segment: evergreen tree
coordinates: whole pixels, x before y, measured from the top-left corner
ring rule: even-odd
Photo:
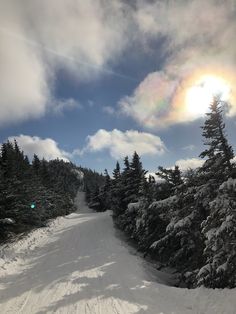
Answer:
[[[229,179],[220,185],[217,196],[210,204],[210,214],[202,224],[202,231],[205,237],[205,247],[204,254],[206,258],[206,263],[200,270],[197,277],[198,281],[198,285],[204,284],[205,286],[213,288],[236,287],[236,214],[235,210],[236,206],[236,179],[229,178]]]
[[[106,168],[104,172],[105,182],[101,189],[100,196],[101,207],[105,210],[111,209],[111,179],[108,173],[107,169]]]
[[[113,176],[114,180],[115,180],[119,179],[121,174],[120,171],[120,166],[118,161],[117,160],[116,167],[113,171]]]
[[[131,194],[132,177],[129,159],[127,155],[124,159],[124,166],[123,171],[121,175],[121,192],[120,190],[121,198],[121,202],[120,206],[121,208],[121,212],[123,212],[126,210],[127,206],[130,202],[132,197]]]
[[[74,210],[73,199],[81,183],[74,172],[75,165],[61,161],[48,162],[45,160],[40,161],[36,154],[31,165],[28,158],[20,149],[16,141],[12,142],[2,143],[0,155],[0,228],[0,238],[6,238],[11,234],[28,231],[35,226],[40,226],[44,225],[47,219],[66,214]],[[5,224],[3,228],[3,221],[14,221],[14,224]]]
[[[35,174],[39,175],[40,171],[41,164],[40,160],[36,154],[34,154],[32,162],[32,166],[35,173]]]
[[[236,202],[235,193],[233,189],[226,183],[222,184],[223,181],[228,182],[227,180],[230,176],[234,175],[231,160],[234,157],[232,148],[228,143],[225,133],[225,125],[223,121],[222,106],[221,101],[215,97],[210,107],[210,112],[206,114],[208,117],[203,127],[203,135],[205,139],[204,144],[209,147],[199,155],[207,158],[199,172],[202,184],[196,194],[195,199],[198,206],[199,210],[205,213],[202,225],[202,233],[205,238],[205,246],[204,255],[206,259],[206,263],[201,269],[197,276],[198,284],[203,284],[210,287],[216,287],[235,286],[235,268],[231,266],[235,261],[235,245],[234,243],[235,239],[234,235],[235,231],[233,226],[235,219],[234,210]]]
[[[182,184],[183,182],[182,178],[181,177],[181,173],[179,167],[180,166],[175,165],[174,169],[167,169],[160,166],[159,168],[158,166],[159,171],[155,174],[157,175],[161,178],[164,179],[169,186],[168,188],[173,191],[177,186]]]
[[[232,147],[228,143],[225,133],[225,125],[223,121],[222,106],[221,102],[219,98],[215,98],[210,106],[210,112],[206,114],[208,118],[205,122],[204,126],[202,127],[203,131],[202,135],[205,139],[204,144],[209,147],[199,155],[203,158],[208,157],[204,164],[200,170],[205,172],[205,179],[214,178],[218,183],[223,181],[229,177],[232,173],[232,168],[231,159],[234,157]]]
[[[122,193],[121,176],[120,165],[118,161],[117,161],[115,169],[113,171],[113,180],[111,180],[111,189],[110,193],[111,203],[111,207],[113,211],[113,215],[115,216],[119,216],[121,212],[121,210],[122,204],[121,206]]]

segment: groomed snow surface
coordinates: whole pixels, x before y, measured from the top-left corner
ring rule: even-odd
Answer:
[[[236,314],[236,289],[213,290],[202,288],[191,290],[171,287],[163,283],[165,276],[159,272],[150,271],[150,265],[137,255],[131,253],[130,249],[115,233],[110,212],[100,213],[93,213],[88,209],[83,200],[84,195],[80,192],[77,197],[78,212],[65,217],[58,218],[48,227],[34,231],[26,238],[8,246],[2,249],[0,254],[0,313],[20,313],[27,314],[58,313],[101,314],[185,314],[193,313],[198,314]]]

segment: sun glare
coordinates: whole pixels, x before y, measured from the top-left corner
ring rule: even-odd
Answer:
[[[196,84],[192,86],[187,90],[186,95],[186,109],[190,115],[198,117],[202,116],[208,111],[210,103],[211,103],[214,96],[219,96],[221,100],[226,101],[230,99],[230,93],[231,89],[229,85],[223,78],[209,75],[205,75],[200,78],[196,83]]]

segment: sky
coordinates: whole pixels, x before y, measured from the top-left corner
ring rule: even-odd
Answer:
[[[129,1],[119,0],[34,0],[0,0],[0,142],[16,139],[23,150],[31,158],[35,152],[39,157],[47,159],[61,158],[101,172],[106,168],[111,172],[117,160],[122,161],[126,155],[131,156],[135,150],[139,153],[145,169],[155,172],[159,166],[170,167],[177,164],[183,169],[199,167],[202,162],[198,157],[203,149],[201,129],[213,95],[217,95],[225,102],[224,113],[228,138],[231,145],[236,149],[236,139],[234,135],[236,130],[236,45],[235,41],[236,25],[236,0],[183,0],[151,1],[133,0]]]

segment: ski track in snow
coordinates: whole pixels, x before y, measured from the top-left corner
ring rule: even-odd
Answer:
[[[0,253],[0,313],[6,314],[11,313],[33,314],[54,313],[111,314],[236,314],[236,289],[213,290],[202,288],[191,290],[172,287],[163,284],[163,275],[158,278],[157,274],[151,274],[147,269],[147,264],[142,258],[130,253],[130,249],[116,236],[110,212],[100,213],[95,213],[88,209],[84,202],[84,193],[78,192],[77,200],[78,212],[67,216],[55,219],[48,227],[36,230],[24,239],[3,248]]]

